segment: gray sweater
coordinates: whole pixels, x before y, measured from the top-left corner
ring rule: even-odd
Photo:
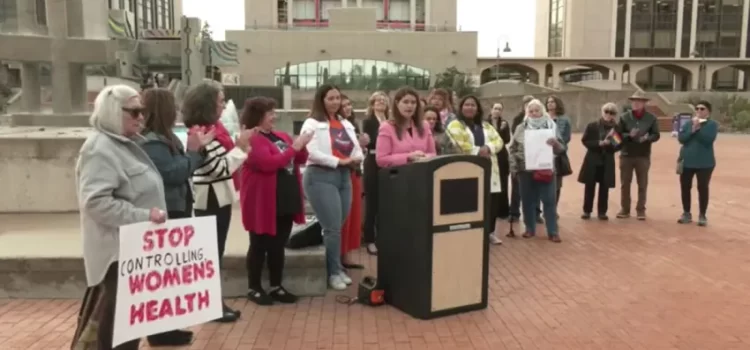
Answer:
[[[152,207],[166,210],[164,190],[161,177],[155,166],[140,146],[133,140],[98,129],[93,132],[82,145],[76,167],[76,179],[83,243],[83,253],[86,276],[88,286],[95,286],[101,283],[110,265],[118,260],[119,248],[119,226],[148,221]],[[137,135],[138,140],[143,138]]]

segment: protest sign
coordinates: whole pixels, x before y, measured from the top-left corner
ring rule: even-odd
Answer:
[[[215,216],[171,220],[159,225],[147,222],[121,226],[119,236],[120,241],[117,298],[114,327],[113,347],[133,339],[207,322],[222,317],[222,299]]]
[[[546,170],[553,169],[554,165],[554,155],[552,147],[546,143],[551,138],[555,137],[555,131],[552,129],[539,129],[537,130],[524,130],[524,147],[525,169],[528,170]]]

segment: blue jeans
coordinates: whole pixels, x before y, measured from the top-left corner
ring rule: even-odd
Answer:
[[[548,183],[539,182],[534,180],[531,172],[524,171],[517,175],[520,187],[521,204],[523,212],[523,218],[527,233],[536,234],[537,217],[538,203],[542,203],[542,210],[544,217],[547,230],[548,236],[555,236],[559,234],[558,229],[556,213],[556,197],[557,187],[556,183],[557,179],[553,177],[552,181]]]
[[[326,255],[326,264],[328,276],[336,275],[343,271],[341,260],[341,229],[350,209],[352,198],[352,190],[349,168],[340,168],[332,169],[313,166],[307,166],[303,176],[303,186],[305,194],[321,226]]]

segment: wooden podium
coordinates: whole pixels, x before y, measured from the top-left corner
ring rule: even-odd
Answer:
[[[488,255],[489,243],[487,234],[490,230],[489,213],[491,164],[489,159],[464,154],[438,157],[404,166],[382,169],[379,174],[379,210],[377,240],[378,254],[378,279],[385,291],[386,302],[416,318],[427,319],[487,308],[488,290]]]

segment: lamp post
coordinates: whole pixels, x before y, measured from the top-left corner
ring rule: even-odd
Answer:
[[[706,91],[710,87],[706,87],[706,79],[707,81],[706,73],[707,75],[706,67],[705,46],[705,42],[700,42],[700,51],[695,49],[690,53],[694,57],[700,57],[701,61],[699,72],[699,87],[700,91]]]
[[[495,81],[499,81],[499,75],[500,57],[501,48],[500,50],[501,44],[501,39],[506,38],[505,47],[503,50],[504,53],[510,53],[511,49],[509,45],[509,42],[505,36],[501,36],[497,38],[497,52],[496,56],[495,75]]]

